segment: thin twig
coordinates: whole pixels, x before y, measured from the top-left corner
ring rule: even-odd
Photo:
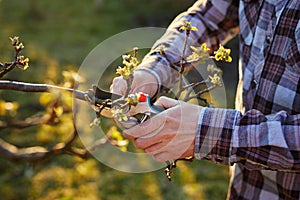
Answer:
[[[175,99],[178,100],[180,97],[183,91],[184,92],[186,89],[187,91],[190,87],[190,89],[194,87],[195,83],[193,83],[183,86],[182,87],[175,95]]]
[[[187,31],[185,36],[183,50],[181,55],[180,64],[180,69],[179,74],[180,72],[179,81],[179,91],[182,90],[183,84],[183,79],[184,65],[183,63],[185,59],[185,53],[187,44],[187,40],[189,35],[189,32]]]
[[[177,71],[178,73],[180,71],[180,67],[174,64],[169,58],[164,51],[162,51],[158,53],[160,53],[160,55],[161,55],[167,60],[171,68]]]
[[[38,115],[26,118],[22,120],[14,120],[16,119],[9,121],[0,121],[0,130],[6,129],[7,128],[22,129],[26,128],[43,124],[47,124],[52,121],[53,118],[54,117],[49,114],[46,114],[42,115]]]
[[[200,91],[194,95],[186,98],[185,100],[184,98],[184,101],[188,101],[192,99],[198,98],[202,98],[200,96],[205,93],[210,91],[216,88],[217,87],[219,87],[217,85],[213,85],[205,89]]]
[[[11,71],[16,67],[17,63],[18,62],[10,62],[8,63],[4,63],[1,67],[3,68],[1,72],[0,70],[0,78],[1,78],[6,74]]]
[[[185,99],[190,96],[191,92],[194,91],[195,88],[201,85],[205,85],[209,83],[209,79],[204,80],[196,83],[192,86],[193,87],[187,88],[188,89],[186,94],[184,98]]]
[[[125,93],[124,97],[127,97],[128,96],[130,91],[131,91],[131,87],[133,80],[134,77],[133,74],[130,74],[128,79],[126,79],[127,88]]]
[[[4,70],[0,71],[0,78],[1,78],[6,74],[11,71],[19,64],[18,61],[18,57],[22,49],[17,50],[15,47],[15,51],[14,60],[13,62],[7,62],[3,64],[2,65],[3,69]]]
[[[201,85],[204,85],[208,83],[207,81],[209,80],[207,79],[208,80],[199,81],[201,82],[193,83],[189,84],[182,87],[181,90],[180,90],[176,93],[175,98],[177,98],[177,100],[186,89],[187,91],[187,93],[186,93],[184,98],[182,99],[186,99],[189,95],[190,97],[190,93],[194,90],[193,89]]]

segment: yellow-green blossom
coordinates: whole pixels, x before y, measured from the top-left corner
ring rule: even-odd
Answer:
[[[221,78],[218,74],[214,74],[214,76],[209,76],[210,80],[211,78],[211,83],[212,83],[217,86],[220,86],[221,88],[222,84]]]
[[[122,56],[123,60],[124,67],[119,66],[116,71],[116,74],[119,75],[123,76],[123,77],[125,80],[129,78],[131,74],[133,74],[137,67],[139,63],[137,57],[129,55],[124,55]]]
[[[223,61],[230,62],[232,61],[232,57],[230,56],[231,50],[229,49],[224,48],[221,44],[219,48],[216,52],[215,50],[214,55],[215,55],[214,57],[216,61]]]
[[[203,43],[201,46],[202,50],[205,52],[211,51],[210,50],[210,48],[208,48],[206,43]]]
[[[196,61],[200,60],[204,62],[205,61],[209,59],[209,56],[208,51],[211,49],[207,48],[207,47],[206,43],[204,43],[199,47],[191,46],[192,54],[189,56],[188,56],[187,60],[190,61]]]
[[[123,76],[123,77],[125,80],[129,78],[129,77],[133,72],[134,71],[130,70],[130,68],[126,66],[122,67],[119,66],[116,71],[116,74],[122,76]]]
[[[15,46],[19,44],[19,37],[17,36],[12,37],[14,38],[10,37],[8,38],[10,39],[13,46]]]
[[[122,56],[123,60],[123,64],[126,66],[128,66],[128,67],[133,69],[134,71],[137,66],[138,66],[139,62],[137,58],[133,56],[129,55],[124,55]]]
[[[20,55],[20,59],[19,64],[23,66],[22,68],[20,67],[18,67],[22,70],[26,70],[29,66],[29,58],[22,59],[25,57],[21,56]]]
[[[128,95],[128,97],[124,99],[130,104],[131,105],[132,105],[136,106],[138,103],[138,99],[137,95],[133,94],[129,94],[131,95]]]
[[[214,65],[210,64],[207,65],[207,72],[208,70],[209,74],[213,75],[211,74],[219,74],[217,75],[222,76],[223,72],[222,70]]]
[[[113,110],[113,108],[111,111],[113,115],[113,117],[119,121],[119,122],[124,121],[128,121],[128,117],[124,114],[122,109],[117,109]]]
[[[183,25],[178,29],[181,30],[188,32],[193,31],[197,31],[199,30],[195,27],[191,25],[191,22],[185,21]]]

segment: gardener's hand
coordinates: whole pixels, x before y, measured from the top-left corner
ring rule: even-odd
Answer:
[[[132,94],[140,92],[146,93],[152,97],[155,95],[158,89],[158,83],[156,78],[151,73],[144,71],[140,71],[136,70],[134,74],[134,78],[131,86],[131,90],[130,93]],[[125,93],[127,88],[127,84],[125,80],[121,76],[113,79],[113,82],[110,88],[111,92],[114,93],[122,95],[126,94]],[[130,113],[132,116],[141,112],[141,105],[138,104],[137,106],[131,106]]]
[[[153,75],[148,72],[144,71],[135,71],[130,93],[144,92],[152,97],[156,94],[158,88],[158,84],[156,79]],[[113,82],[110,88],[111,92],[117,94],[124,95],[126,91],[127,87],[126,81],[120,76],[113,79]]]
[[[179,101],[165,97],[162,97],[154,104],[167,108],[166,110],[143,123],[126,130],[123,132],[125,137],[129,139],[133,139],[136,147],[144,150],[148,154],[153,156],[155,160],[160,162],[193,156],[194,152],[194,144],[197,127],[198,118],[202,107],[197,105],[190,104],[185,102]]]

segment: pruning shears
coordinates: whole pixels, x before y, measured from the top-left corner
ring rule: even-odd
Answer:
[[[126,116],[126,120],[115,120],[118,126],[123,129],[128,129],[134,126],[144,122],[152,116],[157,114],[165,110],[165,108],[158,106],[152,104],[152,100],[150,96],[146,94],[142,93],[138,93],[139,97],[136,99],[139,101],[137,106],[135,107],[126,100],[123,96],[106,91],[99,88],[95,85],[93,85],[93,89],[86,91],[85,98],[96,112],[98,116],[102,116],[108,118],[115,118],[114,111],[118,109],[122,109],[124,116]],[[176,167],[176,161],[166,161],[167,166],[165,169],[166,176],[170,182],[171,180],[172,169]],[[135,115],[131,115],[132,111],[134,111]],[[183,160],[187,160],[191,161],[191,159],[181,159]],[[134,98],[129,95],[128,98]],[[139,117],[136,115],[142,115]]]
[[[138,124],[142,123],[148,119],[152,116],[166,110],[162,107],[158,106],[152,104],[152,101],[150,96],[144,93],[141,93],[128,95],[128,97],[126,100],[123,96],[106,91],[99,88],[95,85],[93,85],[91,90],[88,90],[85,95],[85,98],[96,112],[97,116],[102,116],[108,118],[118,118],[116,115],[116,111],[121,110],[122,117],[120,115],[120,120],[116,119],[115,121],[119,127],[124,129],[128,129]],[[136,106],[128,102],[128,98],[135,99],[137,104]],[[131,114],[134,112],[134,115]]]

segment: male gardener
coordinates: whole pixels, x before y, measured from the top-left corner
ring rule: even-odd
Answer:
[[[199,45],[205,42],[213,50],[239,33],[240,43],[240,78],[237,93],[236,110],[224,109],[206,108],[163,97],[155,103],[168,109],[146,122],[124,131],[125,136],[133,140],[136,146],[161,162],[189,156],[227,165],[233,165],[234,170],[228,195],[228,199],[300,199],[300,20],[300,0],[244,0],[238,1],[214,0],[206,1],[202,0],[197,2],[186,12],[181,14],[172,22],[164,36],[155,43],[151,51],[145,58],[134,75],[133,88],[132,92],[142,91],[153,96],[160,93],[163,87],[171,87],[177,77],[172,71],[169,62],[175,63],[180,60],[185,34],[179,28],[186,20],[196,27],[198,32],[192,32],[188,40],[188,45]],[[113,92],[124,94],[126,86],[122,78],[115,78],[111,87]],[[165,59],[156,50],[162,43],[165,47],[165,53],[169,59]]]

